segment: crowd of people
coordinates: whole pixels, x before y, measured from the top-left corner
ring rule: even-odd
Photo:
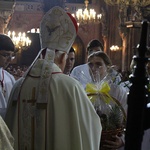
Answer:
[[[78,26],[76,21],[70,14],[65,12],[62,8],[55,6],[46,13],[41,21],[40,28],[40,35],[41,49],[33,62],[30,66],[13,66],[8,64],[11,62],[11,55],[15,49],[14,45],[9,37],[0,33],[0,81],[1,85],[0,100],[0,135],[2,135],[0,149],[19,150],[28,149],[35,150],[43,150],[45,149],[52,150],[120,150],[124,148],[124,131],[127,112],[127,90],[124,83],[128,80],[129,73],[121,73],[116,70],[109,57],[104,51],[103,43],[96,39],[91,40],[87,46],[87,63],[74,67],[75,59],[75,52],[72,46],[76,37],[78,30]],[[104,112],[97,113],[97,108],[102,110],[102,106],[110,106],[111,102],[118,106],[119,110],[118,112],[115,106],[113,119],[118,117],[117,116],[122,110],[123,116],[119,119],[123,120],[123,129],[120,133],[111,134],[112,138],[101,141],[103,134],[103,130],[106,124],[103,123],[107,121],[107,114]],[[150,139],[149,132],[147,132],[147,138],[142,150],[147,150],[148,145],[150,145]],[[98,96],[98,99],[89,99],[88,94],[94,94]],[[91,89],[87,91],[88,84]],[[103,104],[100,103],[102,99]]]
[[[22,66],[16,65],[18,66],[14,65],[16,66],[10,64],[6,69],[10,74],[14,76],[15,80],[16,80],[23,76],[26,71],[27,71],[28,67],[29,66],[24,65]]]

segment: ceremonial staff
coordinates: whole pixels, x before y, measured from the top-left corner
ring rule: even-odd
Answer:
[[[147,41],[148,23],[147,21],[143,21],[142,24],[141,36],[140,43],[137,48],[137,54],[133,58],[135,62],[134,71],[130,77],[130,80],[132,84],[128,95],[128,99],[127,104],[128,102],[127,120],[125,138],[125,150],[141,150],[141,145],[145,129],[150,127],[146,121],[146,116],[150,118],[150,115],[145,113],[148,113],[149,109],[147,108],[148,98],[148,91],[147,87],[148,83],[148,79],[146,71],[146,63],[148,62],[148,58],[145,57],[147,49],[146,43]]]

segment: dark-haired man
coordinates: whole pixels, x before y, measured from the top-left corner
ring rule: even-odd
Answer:
[[[65,67],[64,72],[64,74],[70,75],[70,73],[74,65],[75,61],[75,50],[73,48],[72,46],[68,54],[68,58],[67,58]]]
[[[99,40],[95,39],[93,40],[92,40],[88,43],[87,48],[87,54],[88,56],[94,52],[101,51],[105,50],[104,49],[103,45],[102,44]]]
[[[0,115],[4,118],[6,111],[8,99],[12,88],[15,82],[15,80],[13,76],[5,70],[4,70],[9,64],[11,60],[13,52],[14,52],[15,48],[15,47],[11,39],[7,36],[3,34],[0,34]]]

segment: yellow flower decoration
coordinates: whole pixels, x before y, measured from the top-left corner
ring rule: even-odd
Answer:
[[[99,89],[95,84],[88,83],[86,86],[86,89],[85,90],[89,96],[95,95],[99,95],[104,97],[101,99],[105,101],[105,103],[110,103],[110,100],[113,100],[111,96],[109,95],[110,87],[107,82],[103,82],[100,87]],[[89,97],[92,102],[96,101],[95,100],[95,98],[94,97],[90,98],[92,97]]]

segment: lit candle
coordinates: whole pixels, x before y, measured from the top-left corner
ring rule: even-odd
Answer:
[[[24,38],[26,35],[24,31],[22,35]]]
[[[12,34],[12,38],[15,36],[15,32],[13,30]]]
[[[88,20],[89,17],[87,16],[89,16],[87,8],[86,7],[83,13],[84,19],[84,20]]]
[[[28,38],[30,37],[26,37],[26,33],[25,32],[21,33],[20,31],[17,35],[18,36],[14,36],[16,35],[15,31],[12,32],[12,34],[10,30],[8,33],[8,37],[9,35],[12,40],[16,48],[20,48],[25,46],[29,46],[31,44],[31,40]]]
[[[40,31],[38,27],[37,29],[37,33],[40,33]],[[75,17],[75,16],[74,15],[74,17]]]
[[[35,28],[33,28],[32,30],[31,28],[31,33],[35,33]]]
[[[8,36],[10,37],[11,36],[11,32],[9,30],[8,32]]]

